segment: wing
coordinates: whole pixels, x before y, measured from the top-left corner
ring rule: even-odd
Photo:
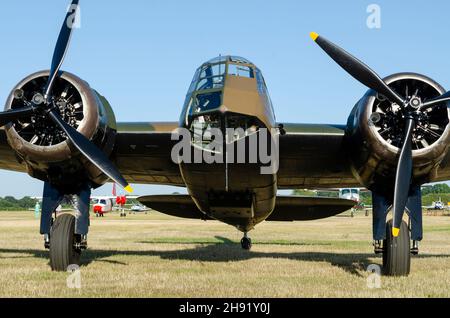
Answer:
[[[119,123],[117,126],[118,132],[116,140],[116,146],[113,159],[124,176],[130,183],[141,184],[158,184],[178,186],[186,186],[181,176],[179,168],[171,159],[171,153],[173,145],[178,141],[171,141],[172,132],[178,127],[178,123],[173,122],[171,123]]]
[[[328,188],[359,187],[361,186],[357,179],[352,175],[349,162],[344,146],[345,125],[307,124],[283,124],[286,132],[285,136],[280,136],[280,166],[278,176],[278,185],[280,189],[305,188],[315,189],[316,188]]]
[[[350,165],[344,146],[345,125],[309,124],[283,124],[287,134],[280,137],[280,166],[278,174],[278,187],[282,189],[305,188],[325,188],[360,187],[361,185],[351,172]],[[171,140],[172,131],[178,127],[178,122],[156,123],[118,123],[116,143],[113,159],[122,173],[131,183],[158,184],[181,186],[185,186],[178,167],[171,159],[171,151],[175,141]],[[8,144],[4,129],[0,129],[0,169],[21,172],[27,172],[26,166],[20,163],[14,152]],[[439,180],[448,178],[449,173],[443,173],[450,171],[450,152],[444,159],[441,165]]]
[[[115,149],[111,159],[129,182],[138,184],[142,183],[149,184],[159,184],[179,186],[185,186],[178,167],[171,159],[171,150],[174,143],[171,140],[171,132],[178,127],[178,123],[118,123]],[[18,172],[27,172],[26,165],[22,164],[11,147],[9,146],[4,129],[0,129],[0,169]]]
[[[280,167],[278,175],[278,185],[280,189],[303,188],[316,188],[359,187],[360,183],[355,179],[351,172],[349,162],[342,144],[345,132],[345,125],[291,124],[283,124],[287,134],[280,137]],[[171,123],[122,123],[118,125],[118,134],[115,160],[122,174],[132,183],[164,184],[180,186],[185,186],[178,167],[171,159],[171,151],[175,142],[171,140],[171,132],[179,126],[177,122]]]
[[[8,170],[18,172],[27,172],[26,166],[20,163],[14,152],[8,143],[5,131],[3,128],[0,128],[0,169],[4,170]]]
[[[280,137],[280,167],[278,175],[278,185],[280,189],[305,188],[321,188],[356,187],[361,186],[351,173],[349,163],[343,145],[345,126],[339,125],[295,124],[283,124],[287,134]],[[156,122],[140,123],[118,123],[116,143],[112,159],[123,175],[129,182],[137,184],[159,184],[179,186],[185,186],[178,167],[171,159],[172,148],[176,141],[171,141],[171,134],[178,126],[177,122],[160,123]],[[26,172],[26,166],[19,163],[13,151],[8,144],[3,128],[0,132],[0,169],[22,172]]]

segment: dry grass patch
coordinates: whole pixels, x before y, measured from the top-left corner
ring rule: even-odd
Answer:
[[[83,255],[82,278],[82,290],[72,290],[66,287],[67,273],[52,273],[48,266],[47,253],[43,248],[42,239],[38,233],[38,220],[33,219],[33,213],[0,212],[0,297],[238,297],[450,297],[450,217],[440,216],[425,216],[425,239],[421,247],[421,255],[413,259],[411,276],[406,278],[382,278],[382,288],[376,290],[367,288],[367,266],[372,263],[381,264],[381,258],[374,256],[371,244],[371,218],[360,215],[354,218],[343,216],[314,222],[294,223],[264,223],[251,233],[254,244],[251,252],[241,251],[239,243],[242,234],[227,225],[216,222],[181,220],[154,213],[147,215],[130,215],[124,220],[113,214],[101,219],[93,218],[88,251]]]

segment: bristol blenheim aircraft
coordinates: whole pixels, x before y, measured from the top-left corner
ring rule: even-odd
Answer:
[[[246,234],[262,221],[295,221],[314,220],[333,216],[351,208],[355,204],[352,200],[277,196],[277,190],[301,188],[369,188],[373,194],[373,236],[375,252],[383,255],[383,268],[386,275],[409,275],[411,256],[418,253],[418,243],[423,237],[421,202],[421,184],[450,179],[449,130],[449,116],[447,105],[450,95],[438,83],[423,75],[412,73],[398,73],[382,79],[365,64],[323,37],[312,32],[311,37],[327,54],[349,74],[369,88],[351,111],[347,123],[342,125],[277,123],[267,88],[260,69],[247,59],[231,56],[221,56],[202,64],[196,72],[188,91],[179,121],[166,123],[148,122],[118,123],[107,99],[74,74],[60,70],[73,29],[70,22],[74,15],[68,12],[57,41],[50,69],[29,75],[13,88],[0,118],[0,168],[13,171],[25,172],[44,183],[40,232],[49,251],[50,265],[53,270],[66,270],[67,266],[79,262],[82,250],[86,248],[89,222],[89,199],[91,190],[111,181],[132,192],[128,183],[172,185],[187,188],[189,195],[148,196],[140,197],[139,201],[150,208],[179,217],[221,221],[243,232],[242,247],[249,250],[252,242]],[[205,161],[173,160],[173,151],[184,136],[174,139],[175,131],[189,131],[188,149],[184,148],[176,158],[215,155],[231,152],[229,145],[244,146],[257,136],[258,146],[279,157],[274,169],[263,170],[269,163],[261,156],[256,159],[247,148],[243,160]],[[76,214],[52,214],[64,195],[76,195],[78,204]],[[205,135],[200,142],[197,137],[212,126],[223,132],[227,147],[210,147],[218,138]],[[246,133],[229,136],[228,131],[239,128]],[[72,9],[79,1],[73,0]]]

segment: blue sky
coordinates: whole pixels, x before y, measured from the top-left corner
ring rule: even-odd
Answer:
[[[450,2],[443,0],[430,2],[417,0],[377,1],[323,1],[287,1],[233,0],[225,1],[195,0],[187,1],[177,0],[81,1],[81,29],[76,30],[69,53],[62,68],[80,76],[109,99],[119,121],[174,121],[178,118],[187,88],[195,70],[203,62],[220,54],[230,54],[244,56],[257,64],[264,73],[279,122],[345,123],[352,107],[366,90],[331,61],[308,37],[309,31],[315,31],[344,47],[371,66],[382,76],[402,71],[413,71],[430,76],[446,88],[450,87],[450,48],[448,20]],[[57,0],[2,0],[0,4],[0,38],[2,43],[0,53],[0,100],[4,101],[15,83],[30,73],[49,67],[54,44],[69,1]],[[0,180],[8,179],[9,186],[0,189],[0,195],[41,195],[42,183],[24,175],[1,171]],[[368,4],[377,3],[381,9],[381,29],[369,29],[366,24]],[[136,187],[139,194],[163,193],[174,189],[155,186]],[[107,186],[96,193],[109,193],[111,187]]]

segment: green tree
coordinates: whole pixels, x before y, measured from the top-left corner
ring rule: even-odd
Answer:
[[[32,199],[29,197],[25,197],[19,200],[11,196],[7,196],[3,198],[0,198],[0,210],[14,210],[18,211],[22,210],[26,210],[34,208],[36,201]]]
[[[293,195],[300,196],[316,197],[317,196],[317,192],[312,190],[302,189],[297,189],[293,191]]]

